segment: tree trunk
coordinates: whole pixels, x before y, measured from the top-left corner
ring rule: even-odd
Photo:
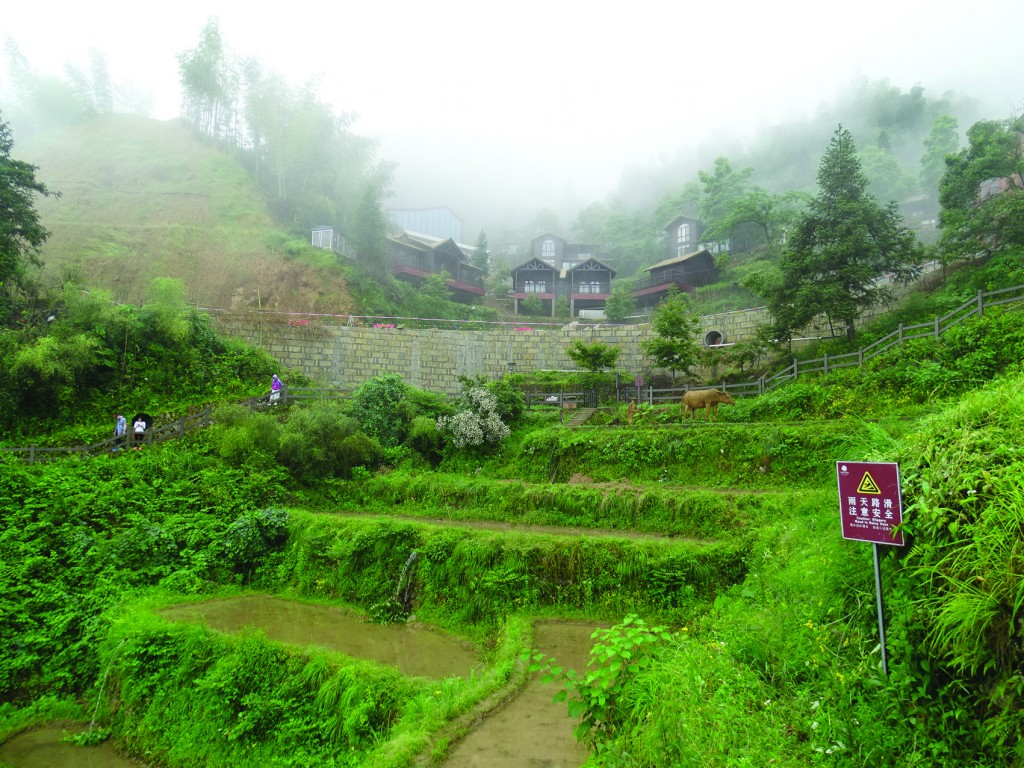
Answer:
[[[854,319],[852,318],[845,319],[846,331],[847,340],[852,343],[855,338],[855,332]]]

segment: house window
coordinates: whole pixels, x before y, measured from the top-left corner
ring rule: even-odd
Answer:
[[[690,223],[682,223],[677,230],[677,256],[685,255],[689,251],[690,243]]]
[[[597,281],[591,281],[589,282],[581,282],[578,286],[578,293],[585,294],[597,294],[601,293],[601,284]]]
[[[542,243],[542,258],[547,260],[549,259],[554,260],[556,251],[554,240],[544,240]]]
[[[546,282],[529,280],[524,283],[524,293],[546,293]]]

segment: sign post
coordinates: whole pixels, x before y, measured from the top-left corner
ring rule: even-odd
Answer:
[[[885,634],[884,604],[882,593],[879,550],[880,545],[903,546],[901,489],[898,464],[879,462],[855,462],[840,461],[836,462],[842,532],[843,539],[872,542],[881,654],[883,673],[889,675]]]

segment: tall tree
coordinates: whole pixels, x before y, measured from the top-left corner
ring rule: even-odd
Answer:
[[[921,165],[920,178],[922,188],[933,200],[937,198],[939,184],[946,168],[946,157],[957,152],[960,147],[960,138],[957,118],[945,113],[936,118],[928,135],[924,140],[924,152],[920,160]]]
[[[212,17],[203,28],[198,45],[193,49],[178,54],[180,84],[183,90],[183,104],[184,116],[201,132],[211,137],[220,138],[224,122],[229,119],[226,113],[230,105],[228,78],[228,63],[223,45],[217,20]]]
[[[366,273],[382,277],[386,274],[387,264],[387,223],[381,208],[379,190],[372,184],[366,184],[355,216],[354,235],[354,245],[357,261],[361,269]]]
[[[940,225],[942,232],[940,243],[944,261],[950,261],[1003,246],[1024,244],[1024,191],[1021,187],[1021,178],[1024,173],[1024,118],[1005,121],[981,121],[971,126],[967,133],[969,146],[957,153],[946,157],[946,170],[940,185]]]
[[[39,250],[50,234],[41,224],[34,202],[35,195],[60,195],[52,192],[35,178],[36,166],[12,158],[13,140],[9,125],[0,117],[0,320],[6,320],[10,315],[15,295],[27,285],[27,271],[29,267],[40,266]]]
[[[842,323],[850,340],[855,338],[854,321],[866,308],[892,300],[890,282],[906,284],[920,274],[916,264],[921,252],[913,234],[903,225],[895,201],[883,207],[867,192],[868,182],[861,169],[852,135],[839,125],[821,162],[818,173],[819,192],[799,221],[780,260],[781,283],[769,298],[769,307],[780,333],[787,337],[823,313],[831,324]]]
[[[653,359],[656,366],[668,369],[675,378],[677,372],[689,373],[698,362],[701,348],[697,336],[700,329],[700,318],[692,309],[688,297],[673,288],[667,297],[660,302],[652,316],[651,327],[655,335],[641,342],[642,351]]]
[[[783,239],[783,235],[797,220],[803,207],[808,203],[809,195],[801,192],[771,193],[756,187],[737,200],[725,221],[726,227],[730,230],[745,224],[755,227],[768,249],[773,249]]]
[[[484,278],[488,277],[490,273],[490,252],[486,234],[484,230],[481,230],[476,241],[475,248],[472,259],[473,265],[481,269]]]
[[[736,204],[746,192],[752,172],[752,168],[734,169],[728,159],[724,157],[715,158],[713,172],[700,171],[698,175],[703,187],[700,204],[700,219],[705,228],[703,239],[725,245],[732,236],[734,228],[731,221],[731,214]]]

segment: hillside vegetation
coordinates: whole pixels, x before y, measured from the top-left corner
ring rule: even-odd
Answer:
[[[471,382],[459,403],[413,389],[393,375],[367,381],[347,403],[251,411],[225,404],[212,428],[136,452],[32,465],[2,458],[1,596],[0,739],[53,718],[99,719],[84,741],[114,738],[122,750],[162,765],[436,765],[477,718],[523,683],[536,618],[586,618],[611,625],[583,679],[548,673],[565,684],[594,766],[716,765],[1021,766],[1024,571],[1020,557],[1024,329],[1020,307],[1009,305],[963,324],[962,330],[895,349],[883,367],[802,380],[722,409],[720,423],[679,423],[676,406],[650,409],[629,426],[622,406],[608,405],[600,425],[569,429],[551,412],[527,412],[510,382]],[[432,683],[313,646],[286,646],[256,633],[235,637],[163,619],[161,606],[254,590],[352,609],[377,622],[416,619],[470,641],[486,661],[479,674]],[[882,563],[889,627],[890,675],[881,672],[869,546],[840,538],[834,471],[837,460],[897,461],[901,467],[909,546],[887,551]],[[268,370],[261,357],[210,342],[202,355],[167,355],[159,377],[165,398],[216,370],[227,395]],[[166,299],[142,310],[135,353],[157,367],[168,350],[191,346],[204,325]],[[410,607],[396,601],[396,580],[416,552]],[[972,272],[982,281],[1020,262],[1011,250]],[[965,269],[953,291],[970,290]],[[558,663],[532,653],[535,667]]]
[[[52,234],[42,251],[45,284],[72,282],[109,290],[118,301],[142,304],[154,278],[173,277],[183,281],[190,302],[216,308],[255,308],[303,312],[346,313],[353,309],[344,278],[332,253],[319,252],[283,233],[271,218],[265,198],[234,159],[201,140],[186,123],[115,114],[38,134],[18,144],[19,154],[39,168],[38,177],[61,196],[38,200],[40,218]]]

